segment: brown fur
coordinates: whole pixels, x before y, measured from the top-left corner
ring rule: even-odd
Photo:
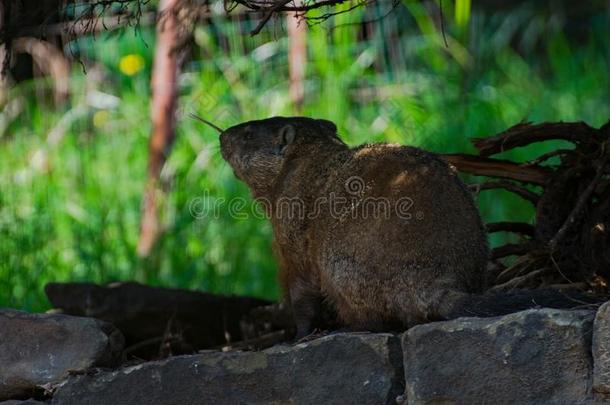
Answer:
[[[435,155],[413,147],[385,144],[365,145],[350,149],[337,137],[335,124],[322,120],[277,117],[241,124],[226,130],[221,136],[221,152],[239,177],[245,181],[270,214],[275,238],[274,244],[280,265],[280,280],[292,305],[299,336],[309,332],[323,300],[335,308],[341,324],[352,329],[382,330],[394,325],[405,327],[428,321],[448,318],[459,301],[469,294],[482,291],[485,266],[489,255],[486,235],[472,197],[451,167]],[[374,207],[375,198],[388,203],[389,214],[377,215],[366,207]],[[330,204],[322,205],[323,198],[330,202],[331,195],[338,202],[343,196],[348,202],[335,212],[330,212]],[[413,204],[405,213],[398,215],[395,204],[408,198]],[[301,202],[305,215],[290,209],[290,201]]]

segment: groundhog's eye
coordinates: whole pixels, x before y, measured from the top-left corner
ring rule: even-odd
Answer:
[[[250,127],[248,127],[244,129],[244,134],[243,136],[245,140],[251,140],[254,138],[254,134]]]

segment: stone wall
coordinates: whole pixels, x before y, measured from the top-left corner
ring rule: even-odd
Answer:
[[[496,318],[466,318],[417,326],[400,335],[363,333],[336,333],[298,344],[281,344],[262,351],[204,351],[194,355],[175,356],[161,361],[117,365],[122,342],[119,332],[110,324],[88,318],[63,315],[31,314],[9,310],[0,312],[0,400],[35,398],[53,404],[166,404],[189,403],[216,404],[391,404],[602,404],[610,393],[610,306],[606,303],[599,311],[535,309]]]

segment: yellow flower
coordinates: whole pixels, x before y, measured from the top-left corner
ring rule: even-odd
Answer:
[[[137,54],[129,54],[124,56],[120,59],[119,68],[123,74],[130,76],[134,75],[144,68],[145,62],[143,57]]]
[[[96,112],[95,112],[93,116],[93,124],[96,128],[100,128],[101,127],[108,121],[109,115],[108,111],[106,110],[100,110]]]

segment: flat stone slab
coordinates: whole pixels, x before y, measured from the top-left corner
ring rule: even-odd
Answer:
[[[146,363],[116,371],[71,377],[67,383],[58,389],[53,398],[53,404],[176,404],[181,403],[228,404],[340,404],[351,403],[374,404],[391,404],[405,390],[402,381],[402,357],[399,338],[390,334],[335,334],[292,346],[288,345],[277,346],[260,352],[207,352],[196,355],[175,357],[162,361]]]
[[[593,403],[592,378],[593,367],[590,351],[593,311],[571,311],[547,309],[525,311],[497,318],[466,318],[417,326],[403,334],[406,388],[405,397],[409,404],[439,403],[446,404],[568,404]]]
[[[594,390],[599,393],[610,397],[610,301],[600,307],[595,317],[592,350],[594,362]]]
[[[4,308],[0,313],[0,400],[15,398],[28,398],[43,389],[66,378],[70,371],[78,372],[97,366],[114,366],[119,364],[122,357],[123,338],[120,332],[110,324],[93,319],[53,314],[33,314]]]

